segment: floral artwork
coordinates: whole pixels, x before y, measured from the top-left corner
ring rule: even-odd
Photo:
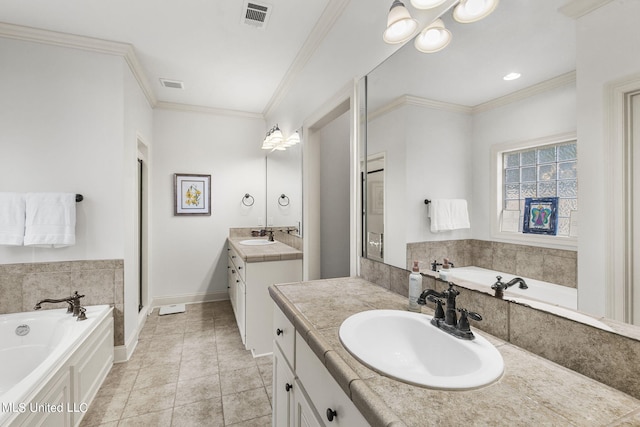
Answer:
[[[556,235],[557,227],[557,213],[558,197],[551,197],[547,198],[525,198],[525,210],[523,226],[523,232],[526,233]]]
[[[174,215],[211,215],[210,202],[210,175],[200,175],[174,174],[175,203],[174,208]]]

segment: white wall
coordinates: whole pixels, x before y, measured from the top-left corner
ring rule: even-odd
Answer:
[[[55,249],[0,246],[0,263],[16,263],[94,259],[120,259],[124,257],[123,156],[123,85],[122,58],[53,46],[0,38],[0,94],[0,191],[29,192],[70,192],[83,194],[85,200],[77,205],[76,245],[70,247]]]
[[[174,296],[183,296],[188,299],[209,296],[224,297],[227,293],[227,267],[225,243],[230,227],[257,227],[259,217],[264,218],[265,206],[265,155],[259,145],[264,136],[265,122],[260,119],[156,109],[154,113],[151,190],[154,195],[151,203],[152,221],[150,232],[152,236],[150,286],[153,299]],[[211,174],[211,216],[174,216],[173,187],[173,173]],[[255,202],[251,209],[242,205],[242,199],[246,192],[254,196]]]
[[[321,250],[321,278],[344,277],[350,275],[350,242],[352,237],[350,233],[350,167],[350,113],[346,112],[320,129],[320,216]]]
[[[603,161],[605,146],[603,141],[605,117],[607,113],[603,108],[605,86],[618,79],[640,72],[640,27],[637,22],[640,15],[640,1],[614,1],[577,20],[577,63],[578,75],[577,84],[579,183],[579,210],[584,213],[589,212],[589,217],[584,219],[582,230],[587,228],[589,232],[582,232],[579,239],[578,275],[580,288],[578,305],[581,310],[598,315],[604,314],[605,296],[606,224],[606,209],[622,209],[606,205],[605,173],[607,166]]]
[[[473,142],[471,146],[473,197],[474,201],[472,221],[473,238],[483,240],[494,240],[491,235],[491,217],[490,213],[491,201],[491,146],[495,144],[526,141],[576,131],[576,89],[574,84],[568,84],[501,107],[474,114],[473,121]],[[578,152],[582,153],[583,147],[579,144]],[[579,169],[583,171],[583,165],[579,163]],[[580,187],[584,184],[580,175]]]

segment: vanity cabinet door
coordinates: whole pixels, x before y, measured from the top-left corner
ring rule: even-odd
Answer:
[[[304,387],[314,407],[324,423],[328,427],[338,426],[343,427],[368,427],[369,423],[364,418],[356,407],[313,352],[306,342],[298,335],[295,342],[296,350],[296,374]]]
[[[273,383],[272,398],[273,414],[272,425],[280,427],[291,427],[294,418],[293,409],[293,388],[298,386],[294,384],[295,377],[279,348],[274,345],[273,358]]]
[[[236,313],[236,319],[240,333],[243,344],[246,344],[246,285],[242,280],[238,280],[238,285],[236,299],[236,304],[237,308]]]
[[[291,368],[294,369],[295,365],[294,363],[295,343],[295,329],[293,325],[276,304],[273,304],[273,333],[274,347],[277,346],[280,350]]]
[[[293,395],[293,422],[291,425],[294,427],[324,427],[308,398],[305,394],[301,383],[297,379],[294,384]]]

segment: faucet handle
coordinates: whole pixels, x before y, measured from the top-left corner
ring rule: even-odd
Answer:
[[[468,319],[469,318],[476,321],[482,321],[482,316],[475,312],[469,312],[467,309],[461,308],[456,309],[461,313],[460,318],[458,324],[458,330],[465,332],[470,332],[470,327]]]
[[[499,276],[496,276],[497,281],[490,287],[495,290],[498,289],[504,289],[504,282],[501,281],[502,277],[503,276],[497,275]]]
[[[433,295],[430,295],[426,298],[430,301],[435,303],[436,307],[434,317],[436,319],[444,319],[445,317],[443,306],[442,306],[444,302],[443,300]]]

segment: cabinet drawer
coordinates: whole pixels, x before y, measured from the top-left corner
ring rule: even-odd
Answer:
[[[293,369],[295,365],[294,355],[295,349],[295,329],[293,325],[276,304],[273,304],[273,339],[275,344],[279,347],[289,366]]]
[[[300,336],[295,339],[296,357],[296,372],[315,409],[326,426],[359,427],[369,427],[368,423],[310,348]],[[329,421],[328,411],[335,411],[332,421]]]
[[[242,281],[246,281],[245,273],[246,269],[246,264],[244,260],[240,256],[230,243],[228,243],[228,253],[229,257],[234,265]]]

